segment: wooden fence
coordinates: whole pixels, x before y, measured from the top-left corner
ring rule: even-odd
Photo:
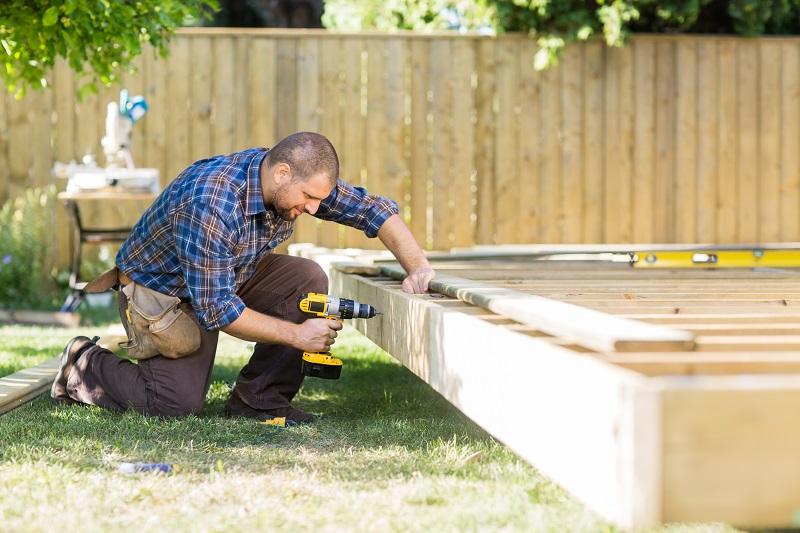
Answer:
[[[417,238],[432,249],[481,243],[742,242],[800,240],[800,38],[765,38],[637,36],[627,48],[609,49],[597,42],[568,48],[558,68],[538,73],[532,68],[535,40],[522,35],[481,36],[398,34],[336,34],[318,31],[186,29],[175,38],[167,61],[148,53],[138,60],[139,75],[126,75],[122,85],[147,97],[151,111],[134,130],[134,154],[137,165],[159,167],[166,183],[194,159],[256,145],[269,145],[296,130],[317,130],[329,136],[339,150],[344,178],[397,199]],[[32,94],[21,102],[0,98],[0,168],[7,175],[0,183],[0,200],[30,185],[49,183],[51,163],[77,158],[88,151],[98,154],[107,102],[117,98],[118,86],[76,105],[73,73],[60,64],[53,74],[53,90]],[[363,246],[371,244],[355,231],[309,220],[299,223],[294,239],[332,246]]]

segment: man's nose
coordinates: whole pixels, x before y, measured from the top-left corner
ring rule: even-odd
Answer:
[[[320,201],[310,201],[305,204],[305,210],[308,214],[313,215],[315,214],[319,207],[320,203]]]

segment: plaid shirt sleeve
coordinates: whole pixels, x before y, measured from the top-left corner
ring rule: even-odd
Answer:
[[[237,233],[237,228],[204,202],[190,202],[173,211],[172,220],[177,253],[183,275],[193,306],[202,325],[208,330],[219,329],[236,320],[244,312],[245,304],[236,294],[236,281],[233,238]]]
[[[351,185],[339,179],[330,196],[323,200],[314,216],[321,219],[334,221],[361,230],[370,238],[377,236],[378,230],[389,217],[400,212],[396,203],[388,198],[369,194],[366,189]]]

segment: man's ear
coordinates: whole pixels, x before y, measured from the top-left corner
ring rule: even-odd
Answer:
[[[275,169],[273,173],[273,178],[276,184],[283,185],[290,182],[292,178],[292,174],[291,169],[289,165],[283,162],[276,163]]]

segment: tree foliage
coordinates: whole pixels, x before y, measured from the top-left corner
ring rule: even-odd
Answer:
[[[535,60],[540,68],[556,62],[559,51],[568,43],[587,39],[601,34],[609,46],[621,46],[632,32],[697,33],[734,33],[749,36],[765,34],[800,34],[800,0],[527,0],[491,0],[496,10],[497,26],[508,31],[531,31],[539,36],[540,50]]]
[[[177,26],[200,15],[204,9],[215,9],[217,0],[6,0],[0,3],[0,52],[3,58],[2,76],[8,90],[19,97],[23,96],[27,88],[38,88],[47,86],[46,77],[58,58],[63,57],[84,82],[80,94],[97,90],[97,81],[107,85],[114,82],[122,70],[129,67],[133,58],[141,53],[144,44],[150,43],[163,55],[167,54],[167,41]]]
[[[519,31],[535,33],[540,48],[535,61],[538,69],[557,63],[559,51],[569,43],[601,36],[609,46],[622,46],[630,34],[635,32],[676,33],[732,33],[750,36],[765,34],[800,34],[800,0],[459,0],[327,0],[323,23],[328,27],[351,30],[368,29],[403,29],[418,30],[441,29],[493,29],[497,31]]]
[[[493,29],[493,11],[487,1],[481,0],[326,0],[322,19],[324,27],[346,31],[375,30],[391,31],[396,29],[429,31],[436,30],[472,30]]]

